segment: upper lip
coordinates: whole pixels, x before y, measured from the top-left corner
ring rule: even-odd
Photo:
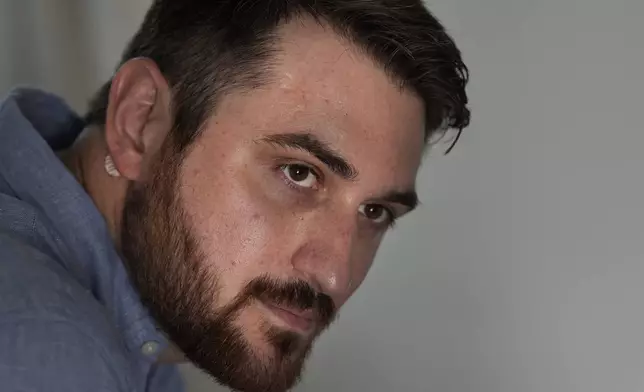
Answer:
[[[310,321],[314,321],[315,317],[313,308],[305,309],[300,309],[292,307],[289,307],[277,304],[269,303],[269,305],[274,307],[290,313],[295,316],[300,317],[306,320]]]

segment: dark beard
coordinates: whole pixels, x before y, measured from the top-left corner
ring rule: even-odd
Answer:
[[[275,355],[262,355],[250,345],[240,328],[234,325],[240,312],[256,301],[267,301],[303,309],[313,309],[316,316],[317,335],[332,322],[335,312],[332,300],[327,295],[316,293],[306,282],[298,281],[280,282],[263,275],[251,281],[232,303],[214,310],[218,297],[219,277],[216,271],[206,268],[205,258],[190,228],[179,197],[178,174],[182,159],[181,154],[166,146],[152,169],[153,176],[148,183],[130,185],[125,203],[122,224],[121,249],[132,279],[144,303],[163,330],[193,363],[209,373],[222,384],[240,391],[265,392],[285,392],[298,381],[306,358],[311,348],[311,339],[265,324],[260,326],[268,344],[274,349]]]

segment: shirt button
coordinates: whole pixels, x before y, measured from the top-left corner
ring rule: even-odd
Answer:
[[[147,356],[151,356],[157,354],[158,351],[160,346],[159,342],[155,341],[146,341],[141,347],[141,353]]]

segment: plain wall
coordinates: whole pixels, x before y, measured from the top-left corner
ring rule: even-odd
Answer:
[[[337,324],[319,342],[298,391],[315,392],[383,391],[484,392],[644,391],[644,315],[641,304],[644,297],[644,134],[641,123],[644,61],[644,3],[640,0],[433,0],[428,4],[453,33],[471,70],[472,123],[451,155],[443,158],[437,150],[426,162],[418,182],[423,205],[415,215],[403,220],[387,238],[367,281],[343,311]],[[0,89],[16,83],[33,82],[68,96],[77,107],[111,72],[123,46],[139,22],[149,1],[90,1],[0,0]],[[192,392],[213,390],[206,378],[187,368],[187,380]]]

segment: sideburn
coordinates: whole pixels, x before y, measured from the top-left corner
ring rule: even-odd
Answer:
[[[203,258],[187,224],[187,220],[180,201],[179,174],[185,153],[177,150],[171,138],[167,138],[152,164],[150,170],[151,176],[147,181],[139,183],[131,183],[127,192],[122,221],[121,249],[130,274],[143,302],[163,329],[171,335],[176,326],[168,324],[168,320],[188,320],[192,322],[207,319],[209,315],[208,305],[201,295],[209,293],[216,297],[216,277],[209,273],[201,266]]]

